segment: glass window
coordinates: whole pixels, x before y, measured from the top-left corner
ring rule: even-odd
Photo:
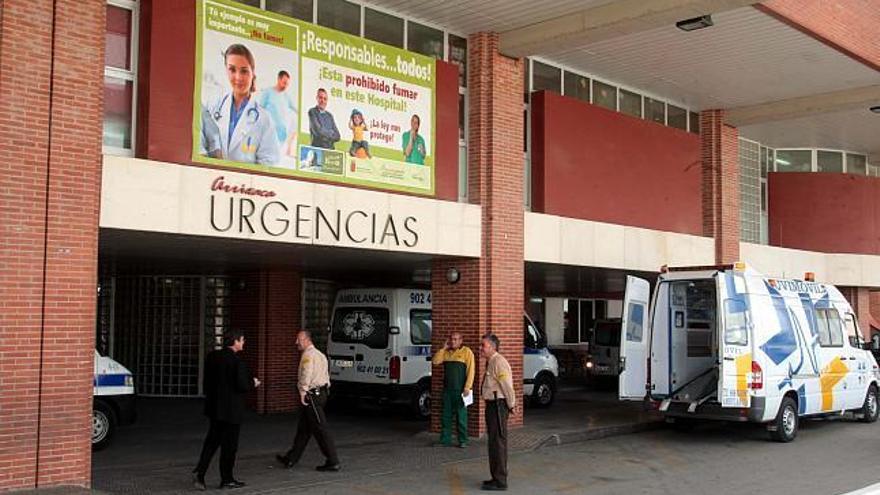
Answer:
[[[541,347],[542,341],[541,335],[536,328],[532,325],[528,319],[524,317],[524,341],[525,347],[530,348],[537,348]]]
[[[103,145],[116,148],[127,149],[132,149],[132,112],[133,82],[113,77],[105,76],[104,93]]]
[[[666,115],[666,106],[664,102],[645,97],[644,106],[645,104],[645,119],[650,120],[661,125],[665,125]]]
[[[841,152],[825,151],[817,151],[817,168],[818,172],[839,173],[843,173],[843,155]]]
[[[825,347],[838,347],[843,345],[842,324],[839,315],[836,310],[830,309],[816,309],[815,314],[818,332],[818,337],[819,345]]]
[[[838,313],[836,310],[828,310],[828,323],[832,346],[843,346],[843,328],[842,322]]]
[[[449,62],[459,66],[459,87],[467,87],[467,39],[452,34],[448,34],[448,56]]]
[[[561,93],[561,69],[537,61],[533,61],[532,91],[535,92],[545,90]]]
[[[321,0],[318,4],[317,24],[326,27],[358,36],[360,35],[360,15],[361,9],[359,5],[343,0]]]
[[[622,89],[620,89],[618,94],[619,100],[619,111],[625,114],[640,118],[642,117],[642,96],[636,93]]]
[[[524,82],[523,86],[524,90],[524,103],[528,104],[530,100],[531,87],[530,78],[531,68],[530,60],[526,58],[527,59],[523,59],[524,67]]]
[[[595,344],[604,346],[619,347],[620,343],[620,324],[619,319],[612,321],[604,321],[597,324],[595,332]]]
[[[627,310],[627,315],[626,340],[632,342],[642,342],[643,330],[644,304],[635,302],[631,302]]]
[[[408,21],[407,26],[407,39],[408,49],[415,52],[438,59],[443,59],[443,52],[444,48],[443,41],[443,32],[437,29],[422,25],[412,21]]]
[[[396,47],[403,48],[404,23],[402,19],[395,16],[368,8],[365,8],[364,17],[364,37],[368,39]]]
[[[592,82],[592,101],[595,105],[612,110],[617,110],[617,87],[594,80]]]
[[[339,343],[362,344],[371,348],[380,349],[387,347],[389,330],[389,311],[385,308],[355,307],[343,307],[337,309],[334,315],[331,333],[333,341]]]
[[[564,322],[563,326],[564,334],[564,343],[579,343],[579,325],[580,317],[579,312],[580,306],[577,299],[568,299],[564,301]]]
[[[313,21],[313,0],[266,0],[266,10],[309,22]]]
[[[744,346],[748,344],[748,337],[749,329],[748,325],[747,308],[744,301],[727,299],[725,302],[725,335],[724,333],[725,344]]]
[[[564,75],[564,95],[578,99],[590,103],[590,79],[570,72],[566,71]]]
[[[760,159],[760,172],[761,178],[767,178],[768,171],[770,160],[769,149],[765,147],[761,147],[759,159]]]
[[[672,105],[667,105],[667,125],[686,131],[688,123],[688,113],[685,109]]]
[[[864,155],[848,154],[846,155],[847,167],[847,173],[861,175],[867,175],[867,169],[866,158]]]
[[[689,132],[696,134],[700,134],[700,120],[699,113],[695,112],[689,112]]]
[[[410,311],[410,331],[412,344],[417,345],[430,345],[432,333],[432,311],[423,309],[414,309]]]
[[[845,325],[846,335],[851,347],[857,348],[861,348],[861,335],[853,314],[848,313],[846,314]]]
[[[459,189],[458,193],[459,195],[459,200],[463,202],[467,200],[468,194],[468,174],[467,151],[467,146],[459,146]]]
[[[580,305],[580,342],[589,342],[590,340],[592,330],[595,324],[596,316],[595,312],[594,301],[588,300],[581,300]]]
[[[777,150],[775,163],[777,172],[808,172],[812,171],[812,150]]]
[[[465,103],[465,97],[463,94],[459,94],[458,116],[459,130],[459,140],[462,141],[466,139],[465,130],[465,120],[466,116]]]
[[[107,5],[105,41],[105,65],[108,66],[126,70],[131,69],[131,55],[130,50],[131,44],[132,12],[133,11],[112,5]]]

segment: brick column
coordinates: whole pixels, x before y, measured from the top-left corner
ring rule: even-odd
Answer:
[[[876,322],[880,322],[880,290],[870,290],[869,302],[870,300],[870,312]]]
[[[700,130],[702,142],[702,193],[703,215],[703,235],[715,238],[715,253],[716,263],[730,263],[739,260],[740,225],[738,139],[738,129],[724,123],[724,110],[707,110],[700,113]]]
[[[865,287],[840,287],[839,289],[852,307],[858,320],[858,324],[862,334],[866,340],[870,340],[870,328],[872,295],[870,289]]]
[[[469,37],[469,131],[468,161],[469,201],[482,205],[482,250],[480,259],[438,260],[434,262],[432,274],[434,327],[433,350],[438,349],[452,330],[462,330],[467,345],[473,349],[478,361],[478,378],[483,372],[483,359],[479,351],[480,336],[488,331],[494,332],[501,339],[501,351],[513,367],[516,390],[521,394],[522,380],[524,255],[523,250],[523,193],[524,181],[522,148],[523,136],[522,118],[523,62],[505,57],[498,52],[498,35],[494,33],[478,33]],[[469,431],[475,436],[484,433],[483,404],[478,400],[469,410]],[[453,266],[461,272],[461,281],[456,284],[448,284],[445,271]],[[432,380],[432,397],[439,397],[443,373],[435,373]],[[440,401],[434,400],[432,429],[436,431],[439,425]],[[520,426],[523,418],[519,414],[510,420],[510,426]],[[480,379],[475,386],[478,392]]]
[[[241,275],[243,286],[233,294],[231,320],[233,328],[240,328],[245,332],[246,343],[243,357],[254,375],[261,379],[262,385],[249,399],[249,405],[259,413],[271,413],[292,411],[299,405],[295,391],[299,354],[295,344],[296,333],[301,327],[301,314],[302,281],[299,273],[292,271],[262,271]]]
[[[0,185],[3,215],[0,255],[3,282],[0,286],[0,322],[4,337],[0,361],[0,490],[47,487],[61,484],[89,486],[91,451],[90,443],[96,291],[98,214],[101,180],[101,154],[105,4],[104,0],[5,0],[0,7],[0,143]]]

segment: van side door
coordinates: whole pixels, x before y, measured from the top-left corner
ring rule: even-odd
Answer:
[[[873,371],[872,357],[869,352],[863,349],[863,339],[855,315],[847,310],[844,314],[844,327],[845,345],[847,356],[847,366],[849,370],[846,378],[850,397],[849,408],[857,408],[862,406],[864,401]]]
[[[650,346],[650,336],[648,330],[648,310],[650,286],[646,280],[627,275],[626,292],[624,298],[621,329],[620,352],[619,399],[624,400],[642,400],[647,394],[648,354]]]
[[[753,354],[751,350],[753,331],[753,326],[749,304],[743,277],[734,271],[718,272],[716,277],[721,310],[720,329],[717,333],[719,365],[718,397],[722,407],[750,407],[749,381],[752,371]]]

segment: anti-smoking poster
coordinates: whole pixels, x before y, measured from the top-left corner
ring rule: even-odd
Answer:
[[[197,47],[193,123],[193,161],[225,165],[424,194],[434,194],[434,141],[435,59],[228,1],[200,0],[197,4]]]

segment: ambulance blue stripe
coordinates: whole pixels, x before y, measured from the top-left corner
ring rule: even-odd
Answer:
[[[785,300],[780,296],[778,291],[765,281],[766,286],[771,295],[771,299],[777,318],[780,330],[764,344],[759,348],[777,365],[789,357],[797,348],[797,344],[791,319],[788,308],[786,307]]]
[[[125,386],[125,378],[130,375],[125,374],[105,374],[101,375],[95,375],[94,384],[96,386]]]

